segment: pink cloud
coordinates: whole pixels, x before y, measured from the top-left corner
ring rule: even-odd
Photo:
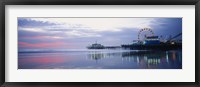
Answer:
[[[57,36],[35,36],[29,37],[31,36],[27,36],[25,37],[21,37],[19,38],[30,39],[63,39],[63,37]]]
[[[72,47],[66,43],[62,42],[58,42],[44,43],[33,43],[35,44],[24,42],[18,42],[19,46],[20,47],[33,48],[64,48],[69,47],[67,48]]]

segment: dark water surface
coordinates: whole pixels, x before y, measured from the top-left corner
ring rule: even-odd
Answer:
[[[110,50],[106,49],[108,50],[84,50],[76,51],[78,50],[58,51],[31,51],[19,52],[18,55],[18,69],[182,69],[182,50],[159,51],[148,51],[128,50]]]

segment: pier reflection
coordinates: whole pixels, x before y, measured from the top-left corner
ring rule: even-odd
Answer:
[[[117,59],[121,59],[122,64],[137,64],[137,67],[144,68],[150,68],[150,69],[166,67],[174,66],[178,68],[183,67],[178,65],[182,65],[182,55],[181,51],[175,51],[171,50],[173,51],[136,51],[120,52],[90,52],[87,56],[88,59],[98,61],[104,60],[110,58],[112,58],[112,60]]]

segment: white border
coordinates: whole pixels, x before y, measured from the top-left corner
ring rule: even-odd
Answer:
[[[61,5],[57,6],[41,5],[36,6],[36,5],[30,6],[32,5],[6,5],[5,16],[6,14],[6,27],[5,25],[6,33],[6,62],[5,60],[6,66],[6,77],[5,81],[8,82],[194,82],[195,80],[195,5],[156,5],[158,6],[152,5],[106,5],[108,6],[98,5],[97,6],[91,5],[80,6],[74,5]],[[165,69],[167,70],[161,69],[156,70],[150,69],[147,70],[143,69],[122,69],[124,70],[116,69],[109,70],[102,69],[98,70],[94,69],[88,69],[90,70],[83,69],[79,70],[67,69],[56,70],[52,69],[44,69],[46,70],[39,69],[17,70],[17,17],[183,17],[183,30],[182,34],[183,38],[183,65],[182,69],[175,70],[171,69]]]

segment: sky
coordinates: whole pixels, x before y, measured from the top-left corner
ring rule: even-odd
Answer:
[[[146,28],[150,28],[154,33],[154,35],[161,37],[162,35],[162,39],[168,39],[171,35],[172,37],[180,33],[182,33],[182,18],[43,18],[19,17],[18,20],[18,48],[21,49],[84,49],[88,46],[96,42],[101,44],[105,46],[119,46],[123,44],[129,44],[133,43],[133,40],[138,40],[138,33],[141,29]],[[143,33],[142,31],[141,38],[145,35],[150,35],[148,31],[144,31]],[[177,38],[182,40],[182,37]]]

